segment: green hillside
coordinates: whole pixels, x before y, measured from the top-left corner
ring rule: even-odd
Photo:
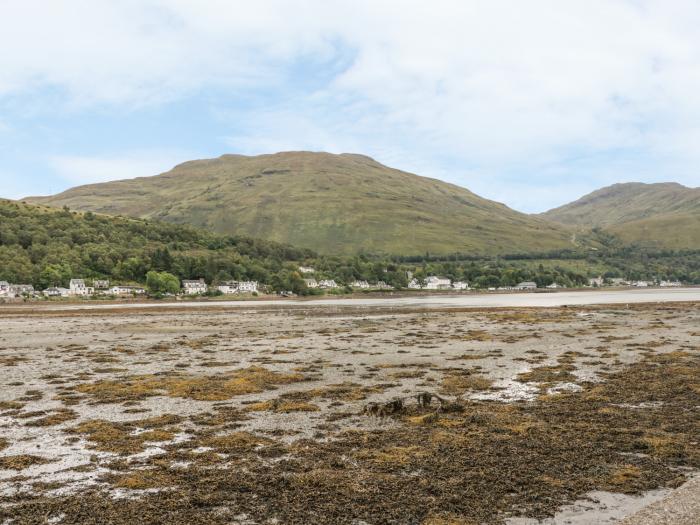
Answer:
[[[588,277],[600,275],[623,276],[635,279],[648,278],[681,279],[687,282],[700,282],[700,252],[657,253],[636,249],[562,250],[548,254],[507,255],[495,257],[470,254],[397,256],[392,257],[342,256],[320,256],[309,250],[240,236],[221,236],[189,227],[142,219],[124,218],[28,205],[0,199],[0,280],[33,285],[42,288],[55,285],[65,286],[71,278],[108,278],[114,283],[145,282],[147,273],[152,270],[171,273],[180,279],[204,278],[210,283],[228,279],[256,280],[274,290],[292,290],[303,295],[316,291],[307,289],[298,268],[300,264],[314,267],[316,279],[335,279],[342,287],[357,280],[382,281],[399,288],[408,285],[407,271],[420,278],[435,274],[469,282],[475,287],[511,286],[525,280],[535,281],[542,286],[555,282],[569,286],[585,284]]]
[[[209,282],[216,279],[249,279],[278,284],[284,289],[297,266],[293,261],[303,261],[315,257],[311,251],[244,237],[224,237],[187,227],[154,221],[104,216],[91,213],[80,213],[19,203],[0,199],[0,280],[16,283],[27,283],[43,288],[56,285],[65,286],[71,278],[107,278],[117,282],[145,282],[146,273],[151,270],[171,272],[181,279],[206,277]]]
[[[463,252],[484,254],[544,251],[571,247],[571,234],[567,228],[510,209],[504,205],[484,199],[461,187],[389,168],[363,155],[299,152],[255,156],[227,155],[214,159],[187,162],[162,175],[79,187],[51,197],[34,197],[28,201],[59,207],[68,205],[71,209],[162,220],[180,224],[189,224],[223,234],[237,233],[312,249],[325,253],[349,254],[361,251],[402,254]]]
[[[625,183],[603,188],[561,207],[545,212],[541,217],[561,224],[586,228],[597,227],[615,235],[624,243],[634,243],[650,247],[677,249],[700,249],[700,188],[689,188],[676,183],[645,184],[641,183]]]

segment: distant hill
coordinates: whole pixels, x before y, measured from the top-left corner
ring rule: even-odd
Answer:
[[[486,254],[543,251],[572,247],[569,228],[512,210],[504,205],[480,197],[461,187],[390,168],[363,155],[301,152],[287,152],[260,156],[225,155],[215,159],[186,162],[161,175],[78,187],[54,196],[27,198],[31,202],[71,209],[162,220],[180,224],[189,224],[223,234],[242,234],[312,249],[325,253],[347,254],[362,251],[399,254],[442,253],[456,252]]]
[[[679,249],[700,249],[700,188],[689,188],[676,183],[659,183],[655,184],[633,183],[623,183],[603,188],[589,194],[573,202],[544,213],[541,217],[561,224],[586,228],[599,227],[617,236],[625,243],[635,243],[653,247]]]

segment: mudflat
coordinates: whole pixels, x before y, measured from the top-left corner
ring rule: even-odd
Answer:
[[[620,501],[619,518],[681,486],[700,466],[700,308],[692,298],[687,302],[557,306],[484,308],[473,305],[315,302],[270,309],[259,304],[236,308],[138,309],[110,306],[108,310],[0,310],[0,523],[227,523],[369,523],[461,524],[539,522],[555,523],[566,509],[574,508],[582,523],[602,522],[604,512],[592,499]]]

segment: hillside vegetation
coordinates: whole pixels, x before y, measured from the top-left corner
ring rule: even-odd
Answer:
[[[227,155],[214,159],[187,162],[162,175],[78,187],[52,197],[33,197],[28,201],[59,207],[66,205],[72,209],[161,220],[179,224],[189,224],[222,234],[246,235],[312,249],[329,254],[349,254],[361,252],[400,254],[468,252],[482,254],[544,251],[571,247],[571,234],[567,227],[514,211],[502,204],[484,199],[461,187],[389,168],[363,155],[299,152],[255,156]]]
[[[171,272],[182,279],[205,277],[211,281],[215,279],[249,279],[276,283],[289,277],[297,266],[289,261],[304,260],[315,255],[311,251],[243,237],[224,237],[187,227],[154,221],[103,216],[89,212],[80,213],[24,204],[0,199],[0,279],[16,283],[30,283],[42,288],[57,285],[66,285],[71,278],[107,278],[120,282],[145,282],[147,272],[151,270]]]
[[[0,280],[29,284],[42,288],[57,285],[65,286],[71,278],[106,278],[116,283],[146,283],[148,271],[168,272],[180,279],[204,278],[209,284],[229,279],[255,280],[275,291],[290,290],[300,294],[316,293],[307,288],[299,271],[299,264],[315,267],[314,277],[332,279],[345,287],[356,280],[383,281],[397,289],[408,285],[408,272],[421,279],[431,275],[441,275],[451,279],[468,281],[474,287],[512,286],[523,280],[534,280],[542,287],[553,282],[568,286],[585,285],[588,277],[600,275],[638,279],[677,279],[700,284],[700,252],[653,252],[606,247],[596,251],[559,250],[544,254],[515,254],[497,257],[470,254],[399,256],[322,256],[309,250],[240,236],[222,236],[188,227],[155,221],[117,217],[23,204],[0,199]],[[602,247],[606,239],[601,236],[598,240]]]
[[[585,228],[600,228],[618,237],[620,241],[627,244],[634,243],[643,246],[676,249],[700,249],[700,188],[689,188],[676,183],[645,184],[641,183],[625,183],[602,188],[571,203],[544,213],[541,217],[563,224]]]

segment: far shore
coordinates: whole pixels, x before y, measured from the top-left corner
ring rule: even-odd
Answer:
[[[74,299],[16,302],[0,305],[0,313],[45,312],[55,311],[165,308],[170,309],[210,308],[305,307],[311,306],[348,307],[374,307],[479,308],[502,307],[556,307],[572,305],[615,304],[657,302],[700,302],[700,286],[673,288],[595,288],[519,291],[472,291],[468,292],[412,291],[381,292],[299,297],[283,297],[270,295],[255,297],[209,297],[154,300],[149,299],[79,300]]]

